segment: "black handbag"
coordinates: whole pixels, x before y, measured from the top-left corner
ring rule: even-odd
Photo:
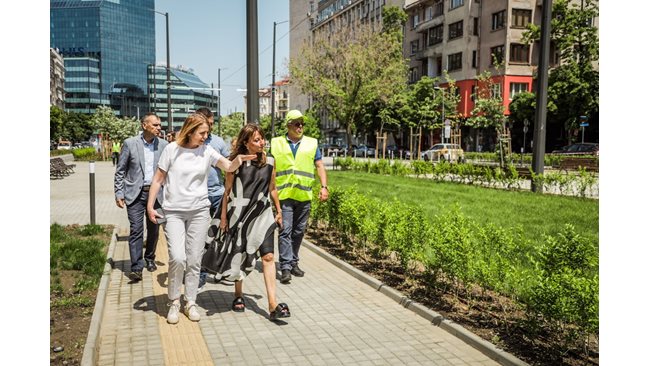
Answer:
[[[201,266],[203,270],[211,274],[221,273],[225,255],[227,254],[226,242],[226,234],[217,225],[215,235],[208,244],[202,258]],[[209,233],[209,238],[211,235],[213,233]]]

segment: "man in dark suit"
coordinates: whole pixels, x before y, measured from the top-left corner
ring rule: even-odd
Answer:
[[[134,282],[142,280],[142,271],[146,262],[147,270],[151,272],[156,271],[155,254],[159,231],[159,225],[152,222],[146,217],[146,207],[150,185],[161,153],[168,142],[158,137],[161,130],[161,123],[159,117],[153,113],[148,113],[140,120],[143,132],[137,136],[126,139],[123,144],[116,168],[114,183],[115,198],[117,206],[121,208],[126,207],[130,226],[129,245],[131,264],[129,278]],[[146,247],[143,260],[144,220],[146,220],[147,231]],[[162,202],[162,190],[159,191],[155,208],[161,207]]]

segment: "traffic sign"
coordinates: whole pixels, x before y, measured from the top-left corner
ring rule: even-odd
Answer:
[[[444,122],[444,126],[446,127],[450,126],[451,122],[449,119],[446,119]]]
[[[446,138],[450,138],[450,133],[451,135],[450,130],[451,130],[450,126],[445,126],[444,131],[444,137]]]
[[[589,125],[589,123],[587,122],[583,123],[580,123],[580,127],[588,127]]]

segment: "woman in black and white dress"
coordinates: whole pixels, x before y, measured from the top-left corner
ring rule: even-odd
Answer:
[[[261,256],[265,286],[267,291],[270,319],[274,320],[290,316],[289,307],[284,303],[278,303],[276,299],[276,269],[274,257],[274,231],[277,226],[282,227],[282,214],[275,183],[275,171],[273,159],[264,153],[265,142],[260,125],[249,123],[241,129],[236,141],[236,146],[232,149],[231,158],[235,157],[242,151],[259,156],[257,160],[244,164],[235,172],[226,174],[224,195],[222,200],[219,220],[213,220],[213,225],[217,224],[224,235],[224,245],[218,256],[218,272],[214,278],[235,281],[235,298],[232,305],[232,311],[241,312],[245,310],[245,303],[243,299],[243,279],[254,269],[257,253]],[[209,230],[213,232],[217,229],[213,226]],[[272,214],[274,205],[276,214]]]

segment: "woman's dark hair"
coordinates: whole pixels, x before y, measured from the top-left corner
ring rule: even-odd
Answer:
[[[264,132],[261,127],[257,124],[252,123],[248,123],[241,129],[236,139],[236,144],[231,153],[228,159],[232,160],[238,155],[245,155],[249,154],[248,150],[246,145],[253,136],[257,131],[263,139],[264,137]],[[262,157],[257,163],[260,167],[266,165],[266,154],[262,152]]]

